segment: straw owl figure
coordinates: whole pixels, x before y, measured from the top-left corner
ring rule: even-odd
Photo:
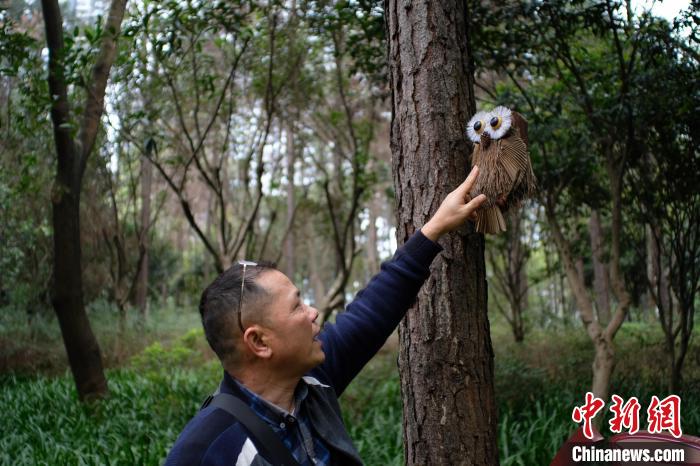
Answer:
[[[478,165],[480,174],[470,194],[474,197],[482,193],[488,196],[483,208],[477,211],[476,230],[482,233],[494,234],[506,231],[506,222],[503,214],[511,208],[517,208],[524,199],[533,195],[535,188],[535,180],[528,152],[527,123],[521,115],[503,106],[499,106],[489,112],[477,112],[468,123],[467,131],[469,138],[475,143],[471,160],[471,166]]]

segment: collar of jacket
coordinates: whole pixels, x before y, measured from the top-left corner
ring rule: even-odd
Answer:
[[[363,465],[362,461],[344,425],[335,391],[332,387],[321,382],[313,370],[299,382],[307,385],[308,394],[297,409],[300,411],[305,409],[314,434],[319,436],[331,450],[332,464],[354,466]],[[245,395],[231,376],[225,371],[220,388],[221,392],[232,394],[247,403],[251,400]]]

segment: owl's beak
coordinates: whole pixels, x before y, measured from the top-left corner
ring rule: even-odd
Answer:
[[[482,150],[486,150],[489,146],[491,142],[491,138],[489,134],[485,132],[483,132],[480,137],[480,142],[481,148]]]

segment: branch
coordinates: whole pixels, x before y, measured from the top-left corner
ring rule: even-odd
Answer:
[[[263,238],[263,242],[261,246],[260,251],[258,256],[263,258],[266,249],[273,226],[277,218],[277,211],[273,210],[271,213],[270,220],[268,227],[265,233]]]
[[[345,245],[341,240],[340,234],[337,223],[333,206],[333,201],[330,193],[328,180],[324,180],[323,187],[332,227],[333,227],[333,234],[334,244],[343,275],[346,271],[345,256],[344,249]]]
[[[594,318],[593,306],[586,292],[583,279],[578,272],[576,266],[573,261],[570,245],[563,235],[561,228],[557,219],[551,199],[548,199],[545,208],[546,217],[550,226],[553,238],[563,263],[566,275],[569,281],[570,286],[580,310],[581,315],[581,319],[589,335],[595,341],[600,337],[602,332],[598,323]]]
[[[297,212],[300,206],[300,202],[298,200],[293,208],[292,213],[289,217],[286,224],[284,233],[280,241],[280,244],[285,244],[289,235],[293,228]],[[282,248],[281,247],[275,260],[276,264],[280,262],[285,249]],[[306,199],[308,192],[308,186],[304,186],[303,194],[300,199]]]
[[[156,168],[176,196],[177,196],[183,210],[185,216],[197,235],[203,243],[208,252],[214,257],[217,271],[223,272],[220,262],[221,257],[197,223],[188,200],[184,196],[183,190],[179,189],[174,180],[168,174],[160,163],[152,155],[152,154],[143,147],[126,132],[121,132],[121,134],[136,146],[144,157]]]
[[[344,110],[345,111],[346,121],[352,144],[352,151],[356,154],[358,150],[358,145],[357,140],[352,123],[352,113],[346,98],[343,82],[342,69],[342,65],[340,57],[339,40],[337,36],[337,32],[334,31],[331,35],[334,43],[335,51],[334,55],[335,63],[336,79],[339,93]]]
[[[67,88],[64,77],[63,57],[65,53],[64,46],[61,11],[57,0],[42,0],[42,5],[45,27],[47,44],[49,52],[48,73],[48,82],[51,99],[51,112],[58,163],[58,173],[63,179],[61,180],[66,188],[80,180],[79,163],[75,164],[75,143],[71,135],[70,110],[67,94]]]
[[[536,108],[534,104],[529,96],[525,90],[512,73],[506,66],[502,66],[503,71],[507,74],[511,81],[516,87],[519,91],[523,98],[525,99],[529,106],[533,115],[537,113]]]
[[[105,26],[104,31],[95,65],[93,66],[91,79],[87,87],[87,93],[84,107],[83,118],[80,128],[79,137],[81,145],[79,179],[81,179],[85,169],[88,156],[92,152],[104,107],[104,98],[109,74],[117,54],[117,39],[119,35],[126,6],[127,0],[112,0]],[[45,0],[47,3],[52,0]]]

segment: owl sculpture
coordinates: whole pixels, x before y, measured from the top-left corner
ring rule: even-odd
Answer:
[[[474,197],[483,193],[488,199],[477,213],[476,230],[482,233],[494,234],[506,231],[505,219],[503,214],[511,208],[517,208],[523,199],[533,196],[536,183],[528,152],[527,123],[521,115],[500,105],[489,112],[478,112],[469,121],[467,129],[468,137],[475,143],[471,159],[471,166],[478,165],[480,174],[470,194]]]

